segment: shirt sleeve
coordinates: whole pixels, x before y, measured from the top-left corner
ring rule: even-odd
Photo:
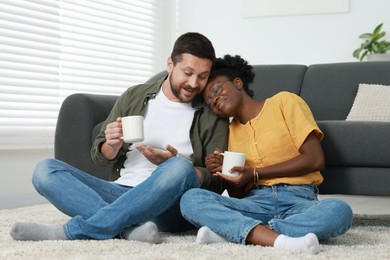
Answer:
[[[306,103],[302,98],[295,94],[286,92],[282,97],[281,109],[284,115],[286,124],[289,129],[291,136],[295,146],[299,149],[309,134],[314,131],[314,132],[321,142],[323,138],[323,132],[319,128],[309,107]]]

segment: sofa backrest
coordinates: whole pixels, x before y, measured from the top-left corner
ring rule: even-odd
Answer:
[[[350,63],[344,63],[322,64],[310,65],[306,71],[301,90],[300,95],[307,103],[311,109],[316,120],[345,120],[347,117],[354,101],[360,83],[377,84],[390,85],[390,62],[352,62]]]
[[[308,66],[302,65],[253,65],[253,70],[255,74],[255,78],[253,83],[250,86],[254,91],[255,96],[253,97],[257,100],[262,100],[266,98],[270,97],[276,94],[281,91],[287,91],[299,94],[302,83],[307,67]]]

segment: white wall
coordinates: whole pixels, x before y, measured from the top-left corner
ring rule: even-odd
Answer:
[[[384,22],[383,28],[387,33],[387,39],[390,40],[390,0],[349,0],[349,13],[330,14],[245,18],[241,17],[241,0],[178,0],[178,9],[177,36],[188,31],[197,31],[203,33],[212,40],[218,56],[226,54],[239,54],[253,64],[303,64],[308,65],[316,63],[349,62],[358,60],[352,57],[352,52],[359,47],[361,42],[358,37],[363,33],[370,32],[380,23]]]
[[[0,150],[1,171],[0,172],[1,177],[0,186],[0,208],[4,208],[22,206],[45,202],[47,201],[35,191],[31,183],[31,179],[32,173],[37,162],[45,158],[53,157],[53,150]]]

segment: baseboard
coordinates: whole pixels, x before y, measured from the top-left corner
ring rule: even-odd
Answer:
[[[14,208],[18,207],[29,206],[39,204],[48,203],[48,201],[43,197],[34,191],[33,193],[18,194],[10,195],[6,195],[0,196],[0,209],[7,208]]]

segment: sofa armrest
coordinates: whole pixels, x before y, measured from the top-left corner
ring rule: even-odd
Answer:
[[[92,160],[90,153],[93,138],[93,129],[99,124],[106,119],[118,97],[118,96],[88,94],[78,93],[69,96],[65,99],[61,107],[59,114],[56,128],[54,150],[55,158],[61,160],[97,177],[108,180],[111,170],[110,166],[101,167],[95,164]]]

